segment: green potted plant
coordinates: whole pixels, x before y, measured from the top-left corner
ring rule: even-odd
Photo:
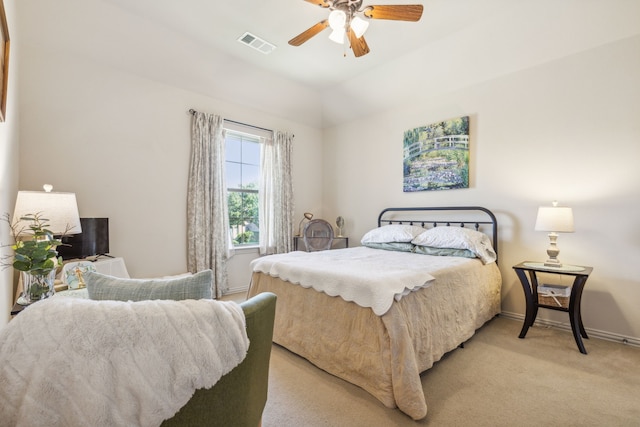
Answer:
[[[48,228],[48,219],[42,217],[40,213],[23,216],[12,223],[8,215],[5,218],[9,224],[15,243],[11,246],[14,252],[13,261],[9,264],[22,273],[23,292],[18,300],[19,304],[25,305],[49,297],[55,293],[54,284],[57,266],[62,264],[62,259],[58,257],[56,247],[62,244],[61,240],[55,238],[53,234]],[[28,226],[21,225],[22,222],[28,222]],[[27,235],[26,239],[21,237]]]

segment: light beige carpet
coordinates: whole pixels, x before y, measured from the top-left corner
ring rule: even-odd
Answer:
[[[464,347],[454,350],[421,376],[429,410],[426,419],[415,422],[398,410],[388,409],[366,392],[317,368],[302,358],[277,345],[273,346],[268,400],[263,419],[263,427],[298,426],[411,426],[416,425],[439,426],[640,426],[640,349],[597,339],[584,340],[588,355],[579,352],[570,332],[541,327],[532,327],[525,339],[517,339],[522,323],[504,318],[496,318],[484,326]]]

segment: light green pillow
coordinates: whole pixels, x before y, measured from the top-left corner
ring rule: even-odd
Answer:
[[[89,298],[95,300],[137,301],[148,300],[174,300],[197,299],[211,299],[212,295],[211,287],[213,278],[212,270],[205,270],[192,275],[170,279],[130,279],[118,278],[94,272],[88,272],[83,275],[86,283]]]
[[[476,258],[475,253],[467,249],[445,248],[438,248],[427,246],[420,246],[416,245],[413,251],[414,253],[419,254],[438,256],[453,256],[469,258]]]
[[[370,248],[387,250],[405,252],[413,252],[413,246],[411,243],[399,242],[387,242],[383,243],[369,242],[367,243],[363,243],[363,246],[370,247]]]

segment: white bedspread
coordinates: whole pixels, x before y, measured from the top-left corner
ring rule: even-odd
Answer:
[[[429,261],[435,257],[405,252],[389,251],[364,247],[314,252],[303,252],[299,251],[262,257],[251,262],[253,272],[260,272],[309,288],[334,296],[339,296],[347,301],[351,301],[363,307],[370,307],[379,317],[388,311],[394,300],[409,292],[428,286],[434,278],[428,271]]]
[[[245,328],[245,316],[237,303],[206,300],[121,302],[113,301],[96,301],[73,298],[53,298],[28,306],[0,332],[0,424],[18,426],[155,426],[174,415],[190,398],[196,389],[210,387],[245,358],[249,344]]]

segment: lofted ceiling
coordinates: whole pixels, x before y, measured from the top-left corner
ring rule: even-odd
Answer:
[[[458,7],[447,7],[451,0],[426,1],[414,0],[365,0],[362,4],[385,4],[428,3],[422,18],[418,23],[381,20],[372,20],[365,36],[372,53],[356,59],[346,45],[340,45],[329,40],[330,29],[327,29],[299,47],[290,46],[287,41],[328,16],[328,10],[302,0],[242,0],[222,1],[200,0],[163,1],[151,0],[104,0],[140,17],[163,25],[205,45],[228,54],[252,65],[271,71],[319,90],[323,90],[362,74],[371,69],[424,46],[492,15],[494,9],[509,2],[502,0],[454,0]],[[246,30],[276,45],[276,49],[268,56],[240,44],[236,41]]]
[[[299,47],[288,46],[287,41],[328,16],[328,11],[303,0],[56,0],[21,0],[17,2],[21,41],[28,45],[79,55],[124,71],[220,99],[249,105],[316,127],[332,126],[406,102],[418,91],[426,96],[443,93],[533,66],[640,33],[640,0],[365,0],[363,5],[419,3],[425,6],[420,22],[372,20],[365,36],[372,53],[356,59],[350,50],[329,40],[327,29]],[[240,43],[236,40],[247,31],[275,45],[276,49],[268,56]],[[238,85],[248,89],[239,94]]]

